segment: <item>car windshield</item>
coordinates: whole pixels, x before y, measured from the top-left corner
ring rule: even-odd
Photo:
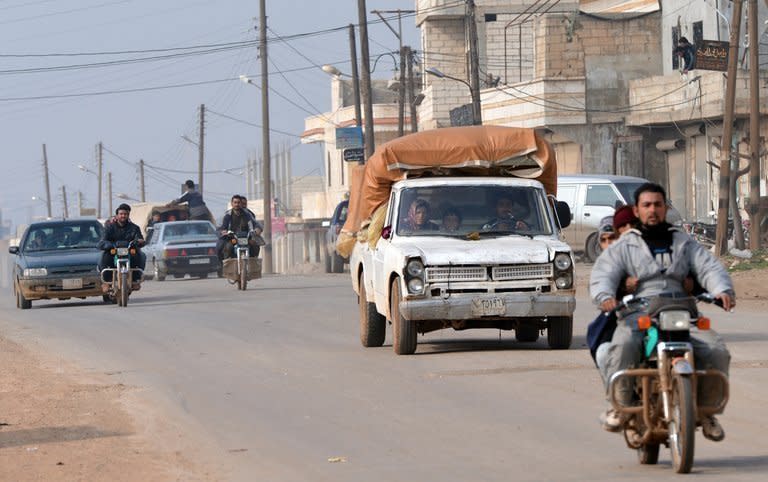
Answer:
[[[615,184],[627,204],[634,205],[634,194],[637,189],[642,185],[642,183],[630,182],[617,182]]]
[[[494,235],[521,235],[528,236],[552,234],[552,226],[542,190],[530,187],[519,186],[477,185],[444,185],[440,186],[404,188],[400,196],[400,207],[397,216],[397,234],[403,236],[435,235],[465,237],[471,233]]]
[[[215,230],[212,224],[203,222],[204,223],[191,223],[167,224],[164,230],[164,236],[166,240],[169,240],[183,238],[195,238],[202,237],[206,238],[215,237]]]
[[[101,238],[103,229],[101,225],[97,223],[84,223],[80,224],[68,223],[69,224],[39,226],[37,227],[33,226],[26,237],[23,249],[25,251],[46,251],[68,249],[83,249],[96,248],[98,243]]]

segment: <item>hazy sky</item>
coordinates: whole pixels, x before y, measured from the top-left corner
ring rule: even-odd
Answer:
[[[206,104],[206,172],[244,167],[248,153],[261,151],[260,90],[237,80],[241,73],[257,78],[261,67],[257,55],[259,0],[0,0],[0,126],[1,154],[0,201],[3,217],[21,223],[45,213],[45,203],[31,199],[44,196],[42,143],[47,145],[54,216],[62,215],[61,185],[66,185],[71,215],[76,212],[77,191],[83,191],[85,206],[96,207],[96,176],[77,168],[79,163],[96,172],[95,144],[104,142],[104,172],[112,171],[114,192],[139,198],[137,161],[145,159],[147,200],[167,201],[179,195],[179,185],[187,178],[197,179],[197,147],[181,136],[197,141],[199,104]],[[272,153],[282,145],[293,146],[293,174],[322,173],[322,162],[319,146],[297,146],[305,117],[330,109],[330,78],[317,67],[329,62],[349,72],[348,30],[313,33],[357,23],[357,0],[267,0],[269,49],[271,129]],[[205,196],[208,204],[217,215],[232,192],[245,192],[244,179],[224,172],[205,174]],[[398,49],[397,39],[373,14],[369,14],[371,56]],[[367,0],[367,10],[415,9],[415,0]],[[418,48],[418,34],[412,14],[403,18],[405,43]],[[390,57],[381,58],[373,78],[389,78],[393,75]]]

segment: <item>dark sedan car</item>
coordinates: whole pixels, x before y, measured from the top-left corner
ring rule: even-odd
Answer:
[[[152,236],[144,250],[147,257],[147,268],[157,281],[164,281],[168,275],[180,278],[187,275],[205,278],[212,272],[219,270],[220,262],[216,252],[216,243],[218,238],[215,228],[210,221],[174,221],[154,224]]]
[[[328,225],[328,229],[326,232],[326,258],[325,269],[327,273],[340,273],[344,271],[344,264],[348,263],[348,259],[339,255],[335,249],[337,239],[341,229],[346,221],[348,210],[349,200],[343,200],[338,204]]]
[[[11,246],[8,251],[16,256],[13,272],[13,285],[18,309],[29,309],[33,300],[83,298],[91,296],[103,296],[98,268],[101,252],[97,247],[103,231],[103,226],[95,219],[36,222],[30,225],[21,238],[19,246]]]

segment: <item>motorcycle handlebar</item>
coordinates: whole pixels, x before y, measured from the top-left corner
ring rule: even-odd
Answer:
[[[636,297],[633,295],[627,295],[622,300],[618,301],[616,307],[609,312],[613,314],[627,307],[646,301],[646,298]],[[695,297],[697,301],[715,305],[725,310],[722,300],[714,297],[711,293],[706,292],[696,295]]]

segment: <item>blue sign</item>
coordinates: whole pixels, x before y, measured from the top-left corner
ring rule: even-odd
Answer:
[[[362,127],[356,126],[352,127],[336,128],[336,149],[359,148],[363,148],[363,136]]]

